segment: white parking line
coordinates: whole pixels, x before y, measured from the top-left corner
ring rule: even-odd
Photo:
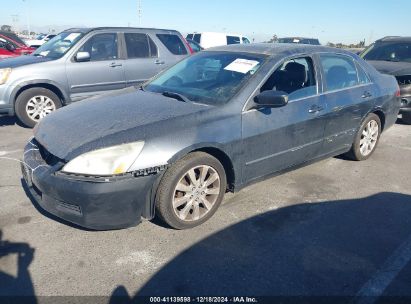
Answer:
[[[22,149],[18,149],[20,150],[5,151],[0,151],[0,156],[4,156],[12,154],[24,152],[23,151]]]
[[[359,304],[371,304],[375,303],[385,290],[391,283],[401,271],[411,260],[411,234],[406,241],[401,244],[391,256],[387,259],[379,270],[375,274],[361,289],[357,294],[355,300],[352,302]]]

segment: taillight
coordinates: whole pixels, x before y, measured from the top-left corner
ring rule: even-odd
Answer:
[[[399,86],[397,86],[397,90],[395,94],[396,97],[400,97],[401,96],[401,92]]]
[[[190,54],[194,54],[194,52],[190,45],[187,41],[187,40],[183,38],[184,42],[188,48],[190,53]]]

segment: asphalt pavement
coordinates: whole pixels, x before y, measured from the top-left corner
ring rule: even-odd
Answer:
[[[47,302],[47,296],[102,296],[101,301],[108,303],[113,295],[120,295],[131,300],[139,295],[189,296],[226,295],[335,297],[347,297],[357,303],[386,303],[380,296],[411,297],[411,127],[399,123],[384,133],[376,152],[367,162],[355,162],[337,158],[331,158],[250,186],[235,194],[229,194],[213,218],[203,225],[192,230],[178,231],[167,228],[157,222],[146,221],[134,228],[116,231],[98,232],[82,230],[52,219],[29,200],[22,186],[19,163],[24,145],[33,132],[18,125],[13,118],[0,117],[0,265],[0,296],[28,295],[37,297],[37,303]]]

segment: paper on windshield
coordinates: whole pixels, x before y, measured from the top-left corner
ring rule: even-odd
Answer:
[[[64,40],[72,42],[80,36],[80,33],[73,33],[69,34],[65,39],[64,37]]]
[[[234,61],[226,67],[225,66],[225,70],[237,72],[245,74],[249,72],[255,68],[259,63],[260,62],[253,60],[241,59],[237,59]]]

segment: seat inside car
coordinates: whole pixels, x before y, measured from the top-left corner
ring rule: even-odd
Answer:
[[[329,90],[334,90],[343,88],[348,86],[349,85],[348,81],[350,77],[348,71],[345,67],[341,66],[335,66],[333,67],[332,67],[327,71],[326,76],[327,86]]]
[[[307,72],[305,66],[301,64],[294,62],[290,62],[286,64],[285,69],[279,69],[273,73],[262,87],[261,92],[269,90],[283,91],[289,94],[300,89],[304,88],[307,80]]]

